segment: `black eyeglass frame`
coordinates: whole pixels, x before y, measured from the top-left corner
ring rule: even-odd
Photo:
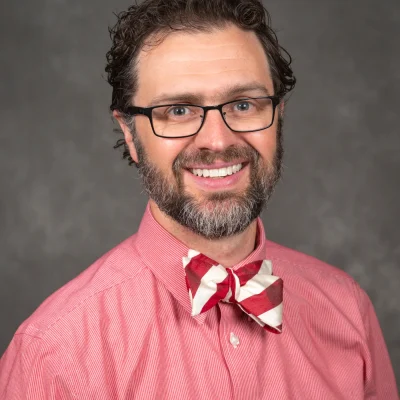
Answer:
[[[231,131],[239,133],[246,133],[255,132],[267,129],[273,125],[275,117],[275,110],[281,100],[281,96],[263,96],[259,97],[250,97],[234,100],[213,106],[204,106],[186,103],[179,103],[160,105],[149,107],[130,106],[125,109],[124,114],[131,116],[140,115],[148,116],[154,135],[158,137],[176,139],[190,137],[194,136],[199,133],[203,126],[206,119],[207,112],[211,110],[218,110],[225,124]],[[152,111],[155,109],[165,107],[171,107],[173,106],[177,107],[192,106],[203,109],[204,115],[199,129],[194,133],[190,135],[180,136],[163,136],[156,133],[153,123]],[[226,105],[248,100],[256,100],[259,99],[271,99],[273,107],[272,118],[272,122],[267,126],[256,130],[242,131],[232,129],[227,122],[224,116],[222,109]]]

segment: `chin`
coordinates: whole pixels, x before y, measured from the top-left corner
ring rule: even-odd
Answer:
[[[220,193],[215,193],[204,198],[197,200],[196,202],[199,209],[207,210],[209,212],[222,212],[226,211],[230,208],[235,207],[235,208],[239,207],[243,202],[242,196],[235,194],[223,192],[218,192]]]

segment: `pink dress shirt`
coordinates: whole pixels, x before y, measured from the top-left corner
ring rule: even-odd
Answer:
[[[266,240],[261,220],[258,221],[258,245],[254,252],[234,268],[254,260],[267,259],[272,261],[274,274],[282,278],[284,283],[283,334],[269,333],[254,322],[234,304],[221,303],[203,314],[191,318],[190,303],[185,283],[182,259],[189,250],[160,226],[153,218],[148,208],[137,233],[104,255],[86,270],[52,295],[20,326],[0,362],[0,400],[29,399],[162,399],[229,400],[277,399],[322,400],[399,399],[389,357],[373,307],[367,295],[348,274],[315,259]]]

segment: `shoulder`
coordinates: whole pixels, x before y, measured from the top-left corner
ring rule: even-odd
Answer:
[[[26,334],[40,338],[52,330],[57,330],[57,326],[65,326],[82,323],[82,319],[89,317],[93,319],[99,319],[115,308],[129,296],[130,302],[137,301],[145,302],[144,293],[148,293],[147,286],[151,286],[153,276],[148,267],[144,264],[135,247],[135,235],[132,235],[99,258],[91,265],[75,278],[70,281],[47,298],[28,319],[24,321],[15,334]]]
[[[104,373],[105,369],[98,363],[99,359],[112,360],[114,355],[120,362],[119,355],[129,353],[133,364],[138,363],[141,349],[156,314],[159,288],[150,269],[141,259],[135,246],[135,234],[101,257],[79,275],[47,298],[37,309],[18,329],[0,362],[0,398],[3,389],[2,384],[13,381],[15,387],[28,386],[31,382],[36,385],[62,384],[62,388],[73,387],[84,389],[83,377],[93,373]],[[97,367],[97,372],[92,368]]]
[[[317,326],[321,329],[332,328],[331,323],[342,327],[343,332],[358,332],[365,341],[366,335],[366,325],[369,314],[374,313],[372,304],[366,292],[360,286],[353,277],[343,270],[331,265],[316,258],[278,244],[267,241],[267,257],[272,261],[274,274],[281,277],[284,285],[286,309],[293,320],[299,316],[311,326]]]
[[[352,276],[340,268],[331,265],[314,257],[278,244],[271,241],[267,241],[267,258],[272,261],[274,274],[281,277],[284,282],[284,287],[298,299],[303,299],[309,304],[333,304],[344,312],[351,307],[354,314],[363,314],[365,307],[367,307],[370,301],[368,296]]]

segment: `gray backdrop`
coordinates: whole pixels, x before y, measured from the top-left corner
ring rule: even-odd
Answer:
[[[34,0],[8,1],[1,13],[1,56],[0,233],[0,354],[4,351],[18,325],[51,293],[91,264],[96,259],[136,230],[146,203],[134,168],[129,168],[112,146],[117,138],[107,109],[111,92],[104,79],[105,54],[110,44],[106,26],[115,22],[112,12],[122,10],[130,4],[130,0]],[[399,382],[400,374],[400,274],[399,270],[400,164],[399,116],[400,46],[400,2],[396,0],[278,0],[266,1],[282,44],[293,54],[298,85],[288,105],[285,129],[286,145],[285,177],[263,217],[269,238],[317,257],[347,271],[366,289],[376,309]]]

